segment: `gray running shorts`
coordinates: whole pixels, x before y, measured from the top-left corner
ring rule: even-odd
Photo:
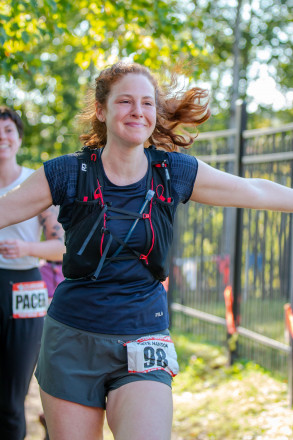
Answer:
[[[164,370],[153,371],[146,373],[129,373],[127,362],[127,349],[122,343],[130,340],[134,340],[144,335],[115,335],[99,334],[76,329],[55,320],[46,315],[39,358],[35,375],[42,390],[55,397],[92,407],[106,408],[106,398],[109,392],[131,382],[146,380],[163,383],[171,387],[172,377]],[[169,334],[168,330],[148,334]]]

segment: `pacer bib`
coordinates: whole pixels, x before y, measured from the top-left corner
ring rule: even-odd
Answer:
[[[13,318],[31,318],[42,317],[46,315],[48,304],[48,292],[44,281],[33,281],[31,282],[25,282],[17,283],[13,284],[12,289],[12,304]]]
[[[164,370],[174,377],[178,373],[179,369],[174,344],[169,335],[151,335],[149,336],[142,337],[134,341],[130,341],[125,343],[127,347],[128,365],[128,371],[131,373],[145,373],[156,370]]]

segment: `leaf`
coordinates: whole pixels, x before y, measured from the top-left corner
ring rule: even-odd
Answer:
[[[28,43],[30,39],[28,32],[24,31],[21,33],[22,39],[24,42],[24,43]]]

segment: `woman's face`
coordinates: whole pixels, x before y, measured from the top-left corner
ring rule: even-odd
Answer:
[[[16,126],[14,122],[9,118],[7,119],[0,119],[0,160],[5,160],[10,159],[15,157],[20,147],[22,141],[20,137]]]
[[[106,107],[102,109],[97,106],[97,117],[106,123],[107,131],[107,145],[115,144],[119,145],[134,146],[143,145],[153,132],[156,122],[156,116],[155,93],[153,85],[144,75],[140,74],[128,73],[117,82],[113,84],[107,100]]]

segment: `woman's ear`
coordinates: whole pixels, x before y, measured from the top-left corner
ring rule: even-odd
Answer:
[[[97,119],[101,122],[105,122],[105,119],[104,110],[100,103],[96,102],[95,104],[96,112]]]

